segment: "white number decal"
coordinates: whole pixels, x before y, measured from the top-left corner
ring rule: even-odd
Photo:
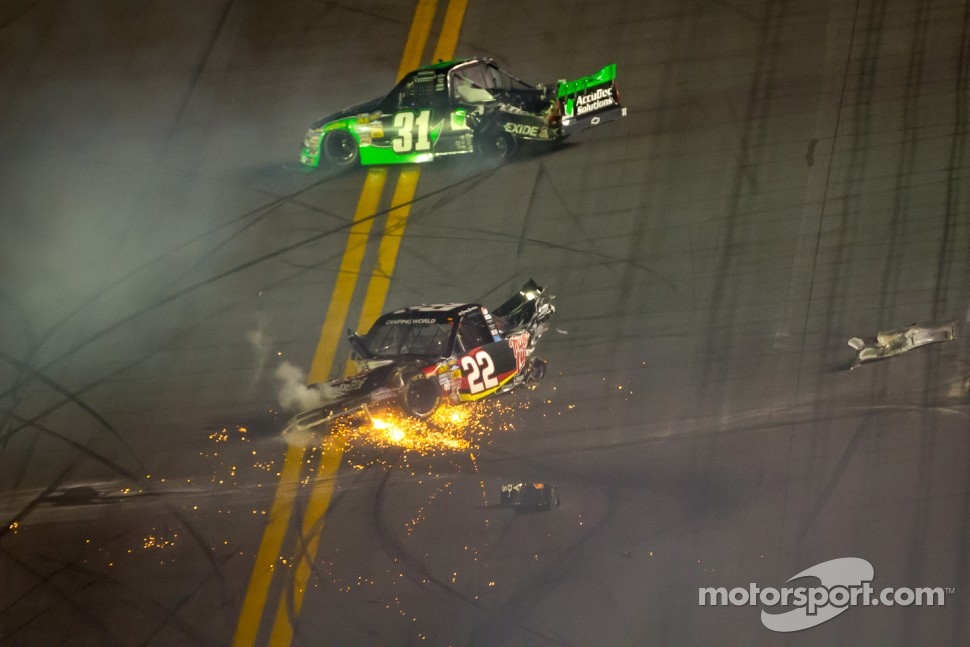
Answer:
[[[469,391],[472,395],[485,390],[495,388],[499,383],[498,379],[494,376],[495,369],[493,361],[489,354],[485,350],[480,350],[473,356],[465,356],[461,358],[461,365],[463,370],[467,376]]]
[[[392,150],[396,153],[408,153],[414,151],[426,151],[430,149],[431,145],[429,137],[431,110],[422,110],[415,118],[415,113],[409,112],[402,112],[394,114],[393,125],[399,135],[392,140]]]
[[[429,138],[429,126],[431,113],[428,109],[420,112],[415,121],[417,128],[417,134],[415,146],[415,150],[420,151],[426,151],[430,149],[431,144]]]
[[[476,393],[482,391],[485,387],[479,382],[480,372],[478,366],[475,360],[472,356],[464,356],[461,360],[462,371],[466,373],[470,393]]]
[[[412,133],[414,118],[414,114],[410,112],[401,112],[394,115],[393,126],[400,135],[392,140],[392,148],[395,153],[405,153],[410,152],[412,145]]]
[[[476,355],[476,359],[478,360],[481,367],[481,374],[483,383],[485,389],[490,389],[498,386],[498,379],[494,376],[495,368],[492,359],[489,354],[484,351],[480,351]]]

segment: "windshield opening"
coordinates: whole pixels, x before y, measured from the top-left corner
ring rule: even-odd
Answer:
[[[510,75],[493,64],[489,64],[486,68],[486,77],[487,87],[505,91],[511,90],[515,91],[532,90],[532,87]]]
[[[368,351],[377,357],[393,357],[401,355],[416,355],[438,357],[446,357],[453,326],[453,322],[435,322],[427,319],[417,320],[397,319],[390,323],[379,323],[368,333],[364,341]]]
[[[494,92],[533,90],[530,86],[516,79],[493,64],[485,64],[481,62],[472,62],[455,68],[452,72],[452,84],[454,96],[461,102],[474,104],[489,103],[497,100]]]

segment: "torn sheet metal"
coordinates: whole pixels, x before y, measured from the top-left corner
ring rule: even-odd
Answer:
[[[867,362],[890,358],[901,354],[918,347],[934,343],[950,341],[956,338],[956,332],[960,319],[954,319],[946,322],[928,321],[914,323],[904,328],[879,332],[873,337],[852,337],[847,344],[859,353],[850,367],[850,371]]]

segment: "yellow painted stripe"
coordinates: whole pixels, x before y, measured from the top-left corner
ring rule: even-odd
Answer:
[[[366,332],[382,313],[391,278],[393,274],[399,249],[420,175],[420,170],[415,166],[409,166],[402,170],[397,183],[379,247],[377,265],[371,274],[360,317],[356,331]],[[356,368],[353,361],[348,360],[345,369],[345,375],[352,375]]]
[[[436,0],[419,0],[404,49],[397,77],[399,81],[407,73],[420,66],[423,54],[434,18],[437,5]]]
[[[312,495],[309,500],[303,521],[300,541],[305,550],[299,552],[299,557],[290,588],[283,591],[278,608],[269,643],[273,647],[288,647],[292,641],[294,620],[299,616],[311,572],[311,564],[316,554],[323,531],[325,518],[337,481],[338,472],[345,446],[345,437],[339,435],[331,435],[323,447]]]
[[[382,312],[385,299],[396,264],[396,259],[410,212],[420,174],[419,168],[415,166],[405,168],[401,171],[392,201],[392,208],[388,214],[378,253],[377,265],[371,275],[363,305],[357,330],[366,332]]]
[[[305,451],[304,447],[295,444],[289,446],[285,455],[281,478],[270,512],[269,522],[264,532],[240,614],[233,642],[234,647],[248,647],[254,645],[258,634],[266,599],[273,575],[276,563],[290,520],[298,489],[297,484],[300,476]]]
[[[467,0],[450,0],[446,12],[441,32],[432,59],[433,63],[442,60],[446,61],[452,59],[457,48],[458,38],[467,6]]]
[[[386,167],[369,169],[356,211],[353,224],[350,230],[337,278],[308,377],[308,383],[318,383],[328,381],[331,367],[336,350],[343,337],[343,330],[365,252],[369,235],[373,222],[373,214],[377,212],[387,173]]]

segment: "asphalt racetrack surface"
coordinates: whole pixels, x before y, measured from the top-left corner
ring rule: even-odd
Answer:
[[[413,645],[970,644],[970,236],[970,5],[959,0],[411,1],[394,2],[119,0],[72,2],[5,0],[0,8],[0,639],[3,645]],[[382,311],[417,303],[473,302],[495,307],[532,276],[556,296],[557,313],[538,347],[550,370],[537,390],[512,392],[464,416],[465,434],[449,443],[409,444],[408,433],[351,436],[287,429],[310,371],[341,376],[350,350],[340,335],[360,321],[371,283]],[[615,61],[626,117],[506,162],[454,159],[413,168],[307,170],[295,162],[306,127],[317,117],[390,90],[407,61],[426,64],[439,54],[488,57],[532,83],[579,78]],[[797,573],[848,556],[871,563],[873,589],[941,588],[938,604],[855,605],[820,625],[784,634],[762,620],[795,607],[699,604],[701,588],[819,586]],[[925,320],[959,320],[958,338],[848,371],[851,339]],[[555,485],[561,505],[539,513],[499,504],[502,483]],[[410,186],[406,223],[390,219]],[[370,224],[352,234],[355,212]]]

